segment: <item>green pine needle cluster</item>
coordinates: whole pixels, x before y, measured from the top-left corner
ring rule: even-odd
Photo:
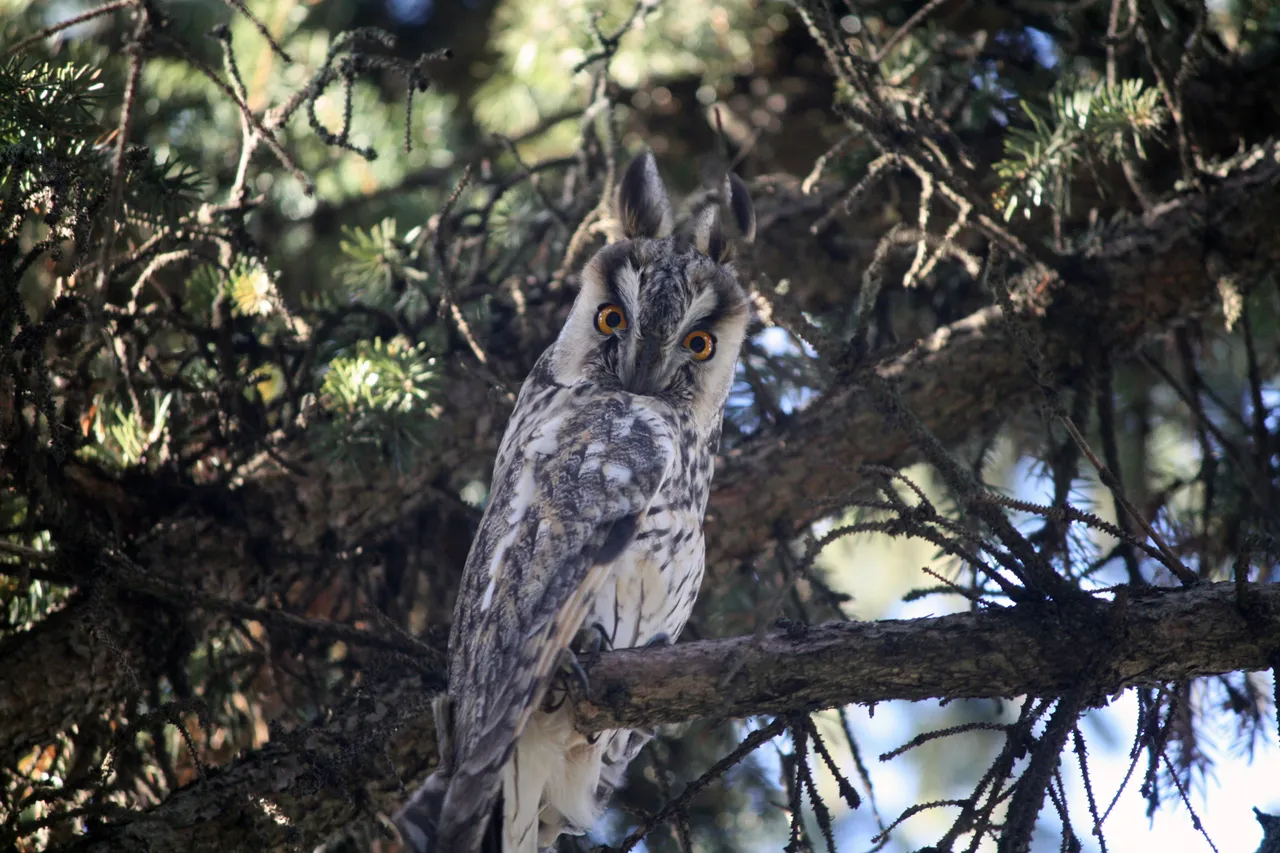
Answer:
[[[430,310],[438,289],[430,276],[416,268],[411,261],[411,245],[421,233],[417,228],[403,238],[399,236],[395,218],[387,218],[368,228],[343,227],[344,239],[339,243],[343,258],[335,270],[338,278],[347,288],[346,296],[366,306],[402,317],[409,324],[417,326]]]
[[[151,393],[143,411],[127,410],[119,407],[97,406],[90,426],[93,442],[83,448],[84,455],[108,463],[115,468],[123,469],[145,462],[158,462],[165,457],[163,439],[169,420],[170,408],[174,398],[174,393]]]
[[[102,79],[102,69],[73,61],[60,65],[45,61],[34,61],[22,55],[0,62],[0,193],[17,203],[13,209],[36,215],[61,239],[71,238],[77,222],[84,226],[85,214],[102,203],[110,187],[113,146],[96,140],[107,86]],[[196,170],[172,157],[158,162],[144,146],[131,146],[125,151],[122,200],[125,218],[150,222],[177,217],[201,190],[204,181]],[[6,221],[8,234],[16,236],[20,220],[11,218]]]
[[[436,359],[429,355],[426,344],[413,344],[401,336],[387,340],[361,341],[333,358],[325,370],[321,393],[321,405],[330,419],[313,432],[315,453],[354,472],[374,470],[388,464],[399,474],[411,469],[415,454],[429,443],[441,412],[436,402],[441,376]]]
[[[1168,117],[1157,89],[1132,78],[1111,86],[1104,82],[1082,86],[1067,81],[1049,94],[1047,111],[1040,110],[1025,101],[1018,102],[1029,126],[1010,126],[1005,137],[1005,158],[994,166],[1001,183],[999,194],[1006,222],[1021,208],[1024,216],[1030,216],[1031,210],[1047,204],[1065,213],[1070,211],[1071,187],[1076,170],[1082,165],[1116,162],[1129,157],[1146,158],[1143,141],[1157,135]]]
[[[33,153],[78,154],[88,146],[87,137],[92,139],[98,128],[96,111],[105,92],[100,69],[78,64],[57,65],[50,62],[32,62],[22,55],[0,62],[0,145],[28,144]]]

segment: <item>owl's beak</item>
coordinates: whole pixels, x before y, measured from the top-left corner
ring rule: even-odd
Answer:
[[[647,336],[640,339],[639,346],[629,390],[633,393],[646,396],[651,396],[661,391],[664,386],[662,374],[664,365],[661,341],[654,336]]]

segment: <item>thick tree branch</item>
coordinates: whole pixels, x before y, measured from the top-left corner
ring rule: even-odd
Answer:
[[[734,717],[906,699],[1010,697],[1017,695],[1062,695],[1083,684],[1099,697],[1133,686],[1243,670],[1266,670],[1280,644],[1280,584],[1250,585],[1247,607],[1237,605],[1235,584],[1223,583],[1188,589],[1149,590],[1143,594],[1123,592],[1116,600],[1085,608],[1060,603],[973,612],[924,619],[791,625],[766,635],[678,644],[672,647],[607,653],[589,673],[594,702],[577,703],[582,728],[594,731],[620,726],[652,726],[704,717]]]
[[[359,820],[371,820],[378,811],[389,812],[436,763],[436,738],[429,703],[429,685],[423,678],[413,675],[372,687],[336,705],[325,722],[300,732],[284,736],[222,768],[213,768],[205,778],[173,794],[161,805],[138,818],[103,826],[61,849],[81,853],[133,853],[144,850],[213,853],[313,848],[330,834]]]
[[[148,643],[141,625],[131,623],[118,611],[95,608],[91,602],[77,602],[53,615],[32,630],[0,641],[0,719],[5,720],[0,738],[0,763],[7,766],[18,759],[23,748],[44,740],[137,691],[137,674],[148,666],[144,656]],[[163,656],[156,654],[157,666],[163,665]]]
[[[896,700],[1062,695],[1082,684],[1100,698],[1128,687],[1228,672],[1266,669],[1280,644],[1280,584],[1251,585],[1246,608],[1237,605],[1235,584],[1221,583],[1186,589],[1159,589],[1142,593],[1123,591],[1114,602],[1098,600],[1090,607],[1058,603],[972,612],[925,619],[827,623],[813,627],[789,626],[765,635],[685,643],[661,649],[626,650],[605,654],[589,674],[595,703],[577,704],[582,728],[646,727],[704,717],[733,717]]]
[[[1113,603],[1099,599],[1091,606],[1057,603],[956,614],[936,618],[784,627],[759,638],[753,636],[606,653],[588,674],[597,702],[576,704],[583,729],[598,730],[619,726],[649,727],[701,717],[733,717],[896,700],[975,697],[1056,696],[1083,689],[1087,702],[1129,687],[1232,671],[1264,669],[1280,645],[1280,584],[1250,585],[1246,607],[1238,606],[1236,585],[1224,582],[1187,589],[1151,589],[1140,595],[1122,590]],[[250,753],[175,795],[140,820],[101,829],[69,850],[102,852],[144,849],[143,839],[188,853],[270,849],[286,840],[311,846],[363,814],[392,808],[402,788],[424,777],[434,760],[435,740],[424,684],[415,676],[377,686],[337,707],[326,724]],[[360,780],[364,789],[337,788],[338,781]]]

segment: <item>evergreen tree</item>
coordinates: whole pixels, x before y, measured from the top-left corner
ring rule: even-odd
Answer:
[[[1093,711],[1137,699],[1126,781],[1163,820],[1213,807],[1211,729],[1260,760],[1275,760],[1275,666],[1280,663],[1280,340],[1274,272],[1280,233],[1276,7],[1246,0],[1083,3],[915,1],[399,0],[115,0],[101,4],[0,1],[0,848],[28,851],[390,849],[388,815],[436,762],[430,697],[440,689],[454,594],[518,384],[564,320],[582,263],[608,236],[611,191],[627,155],[649,144],[673,182],[690,195],[731,164],[754,192],[760,236],[738,256],[756,311],[732,398],[708,518],[708,572],[693,622],[675,647],[600,656],[576,705],[584,727],[667,726],[637,761],[597,832],[562,849],[705,851],[896,849],[1106,850],[1113,793],[1091,783],[1090,764],[1108,740]],[[891,701],[911,732],[879,760],[866,752],[865,707]],[[875,782],[885,765],[905,766],[915,805],[882,810]],[[1259,819],[1273,844],[1275,792],[1259,792]]]

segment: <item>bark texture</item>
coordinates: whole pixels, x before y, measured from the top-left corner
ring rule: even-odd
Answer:
[[[582,729],[593,731],[620,726],[645,727],[697,718],[734,717],[886,701],[1060,695],[1081,687],[1099,699],[1135,685],[1147,685],[1199,676],[1268,668],[1280,646],[1280,589],[1272,584],[1250,586],[1242,607],[1234,584],[1220,583],[1185,589],[1153,589],[1143,593],[1123,591],[1114,602],[1092,599],[985,610],[925,619],[825,623],[817,626],[785,625],[763,636],[683,643],[663,649],[609,652],[590,673],[593,701],[577,704]]]
[[[1121,592],[1114,602],[1086,599],[923,619],[781,627],[763,635],[606,653],[588,673],[596,701],[576,704],[583,729],[598,730],[619,725],[648,727],[702,717],[732,717],[896,700],[975,697],[1058,696],[1083,690],[1086,699],[1100,699],[1128,686],[1267,667],[1280,649],[1280,587],[1250,584],[1242,606],[1234,584],[1205,584],[1189,589],[1151,589],[1141,595]],[[142,820],[100,828],[67,849],[83,853],[122,853],[139,850],[182,850],[186,853],[311,847],[353,822],[369,824],[375,811],[390,811],[408,787],[423,779],[436,759],[428,686],[417,675],[384,681],[338,706],[327,722],[250,752],[169,798]],[[359,779],[364,788],[336,787]]]

